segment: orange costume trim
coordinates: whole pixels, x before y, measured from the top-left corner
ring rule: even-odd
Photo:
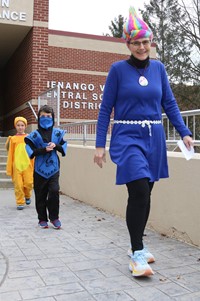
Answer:
[[[6,145],[7,147],[9,144],[6,171],[7,175],[12,177],[12,180],[14,184],[16,203],[18,205],[25,205],[25,199],[30,199],[32,191],[33,185],[33,172],[34,160],[30,160],[26,151],[24,139],[28,134],[17,135],[19,134],[13,136],[9,136],[7,140]]]

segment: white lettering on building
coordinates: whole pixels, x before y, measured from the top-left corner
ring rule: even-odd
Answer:
[[[63,101],[63,108],[66,109],[83,109],[96,110],[100,109],[100,105],[101,105],[100,103],[88,102],[77,102],[67,101]]]
[[[9,0],[0,0],[0,20],[7,20],[16,21],[25,22],[26,20],[26,16],[27,16],[25,12],[21,12],[9,10],[10,2]],[[2,8],[4,9],[1,9]]]
[[[9,2],[11,1],[7,0],[1,0],[0,3],[1,7],[5,7],[9,8]]]
[[[95,84],[91,83],[87,84],[83,82],[82,83],[76,82],[65,82],[47,81],[47,88],[50,89],[47,93],[47,98],[57,98],[57,94],[56,90],[58,86],[60,89],[60,97],[61,101],[63,101],[62,105],[64,109],[79,109],[98,110],[100,107],[103,95],[104,87],[105,85],[100,84],[99,87],[96,87]],[[97,88],[100,93],[96,92]]]

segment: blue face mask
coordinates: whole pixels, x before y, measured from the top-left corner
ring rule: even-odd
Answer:
[[[53,121],[52,117],[48,117],[42,116],[40,117],[39,118],[39,124],[42,128],[47,129],[53,126]]]

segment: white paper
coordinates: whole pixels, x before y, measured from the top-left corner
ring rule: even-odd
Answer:
[[[179,140],[177,143],[177,144],[184,155],[186,159],[186,160],[190,160],[194,155],[194,149],[192,145],[190,150],[188,150],[183,141],[184,140]]]

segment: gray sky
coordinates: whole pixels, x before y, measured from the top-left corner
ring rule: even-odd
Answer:
[[[114,0],[103,0],[99,1],[91,0],[74,0],[70,1],[64,0],[49,0],[49,28],[52,29],[90,34],[101,35],[109,32],[108,28],[111,24],[112,19],[113,20],[121,14],[123,17],[127,18],[128,16],[130,6],[134,6],[138,12],[138,8],[143,8],[143,2],[148,3],[148,0],[133,0],[135,1],[125,0],[120,1]]]

